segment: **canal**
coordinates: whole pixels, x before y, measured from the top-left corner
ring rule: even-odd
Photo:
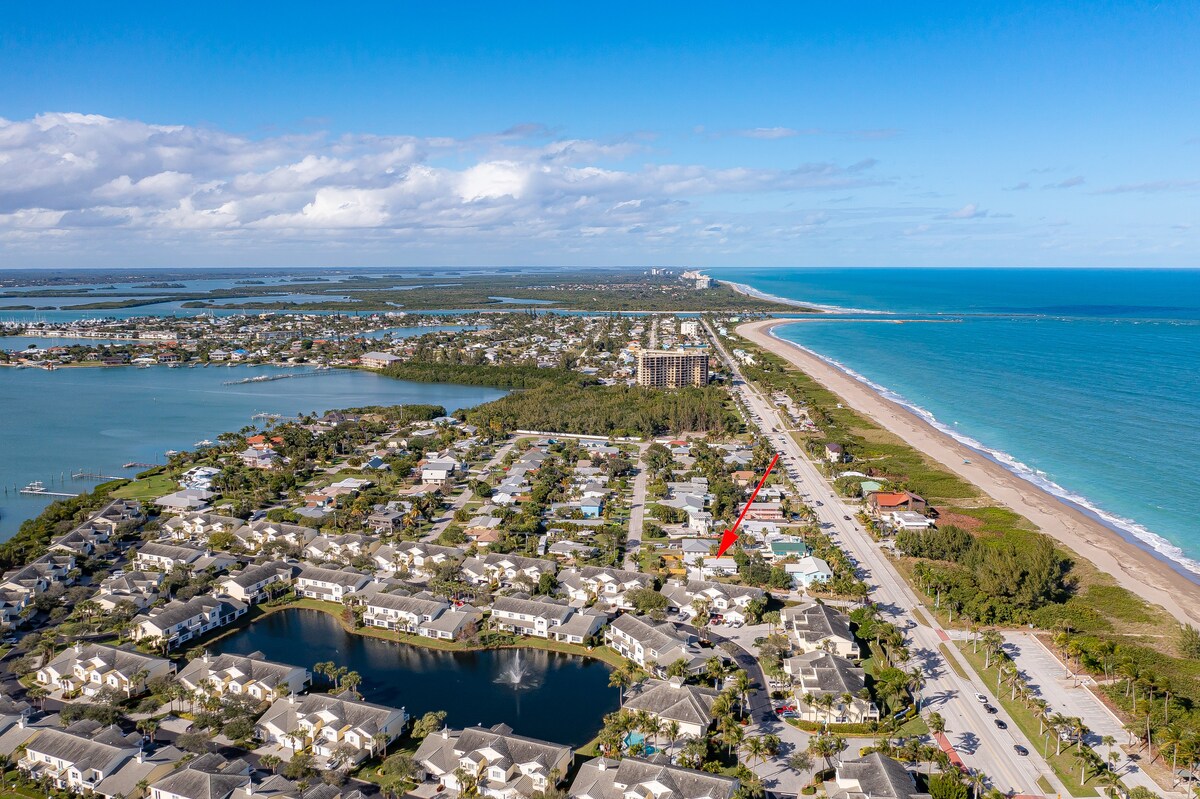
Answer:
[[[489,650],[474,652],[448,652],[347,633],[336,618],[318,611],[294,608],[270,614],[212,645],[211,652],[245,654],[261,651],[266,659],[310,668],[318,662],[330,661],[358,672],[363,680],[358,689],[368,701],[407,709],[414,718],[430,710],[446,710],[448,724],[454,727],[507,723],[519,734],[574,746],[585,744],[600,730],[604,715],[618,708],[618,691],[608,685],[611,668],[603,661],[534,649]]]

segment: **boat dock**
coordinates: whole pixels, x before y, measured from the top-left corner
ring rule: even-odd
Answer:
[[[121,467],[127,469],[138,468],[151,468],[160,464],[142,462],[127,462]]]
[[[71,478],[76,480],[85,479],[110,480],[125,479],[117,476],[104,475],[97,472],[86,471],[81,469],[72,473]]]
[[[44,484],[40,481],[35,481],[28,484],[23,488],[19,490],[20,494],[26,495],[49,496],[73,498],[79,496],[79,493],[71,493],[51,491],[45,488]]]
[[[266,375],[260,375],[236,380],[224,381],[223,385],[229,386],[232,385],[247,384],[269,382],[278,380],[310,377],[336,373],[337,370],[329,369],[320,369],[312,371],[297,373]]]

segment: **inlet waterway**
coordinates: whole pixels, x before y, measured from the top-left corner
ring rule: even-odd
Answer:
[[[12,537],[23,520],[37,515],[54,497],[19,495],[19,487],[41,480],[49,490],[73,494],[89,490],[99,479],[72,479],[71,474],[80,470],[106,476],[131,477],[139,470],[122,468],[127,462],[162,463],[166,450],[191,450],[196,442],[247,426],[256,413],[274,413],[289,416],[349,407],[422,403],[441,405],[449,412],[490,401],[507,393],[494,388],[401,381],[362,371],[334,370],[310,377],[230,385],[225,383],[249,377],[304,373],[305,369],[276,367],[205,367],[172,369],[162,366],[147,368],[65,368],[54,371],[6,368],[0,371],[0,541]]]
[[[601,729],[604,715],[618,708],[618,692],[608,684],[611,668],[601,660],[534,649],[508,649],[465,652],[437,650],[348,633],[333,616],[314,610],[290,608],[266,616],[212,645],[209,652],[247,654],[259,651],[269,660],[311,668],[318,662],[331,661],[361,674],[362,682],[358,689],[368,701],[406,709],[415,718],[428,711],[445,710],[450,727],[508,724],[519,734],[579,747],[591,739]]]

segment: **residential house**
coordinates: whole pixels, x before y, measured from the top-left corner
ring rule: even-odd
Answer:
[[[559,577],[559,583],[567,592],[572,601],[581,602],[588,602],[594,599],[603,606],[610,608],[631,609],[632,605],[626,596],[629,591],[640,589],[654,589],[654,581],[651,576],[643,573],[607,567],[585,566],[563,571]]]
[[[706,608],[709,614],[720,618],[726,622],[749,623],[755,607],[761,605],[765,600],[766,596],[763,590],[758,588],[699,580],[690,580],[685,583],[670,580],[661,591],[670,601],[671,607],[687,618],[696,617],[699,608]]]
[[[166,659],[101,644],[76,642],[40,668],[35,675],[39,684],[53,690],[59,690],[70,697],[78,693],[94,698],[100,690],[107,688],[127,698],[141,694],[148,680],[173,673],[174,665]]]
[[[494,584],[504,587],[518,586],[523,585],[531,589],[536,586],[543,574],[556,574],[558,566],[557,560],[533,558],[509,554],[490,553],[482,557],[468,558],[462,564],[462,575],[470,582],[477,585]]]
[[[326,694],[293,695],[276,700],[256,723],[257,736],[266,742],[283,744],[296,748],[309,744],[316,755],[334,760],[339,764],[356,761],[375,754],[400,735],[410,719],[404,708],[393,708],[352,698],[346,693],[335,696]],[[344,748],[349,754],[341,756]]]
[[[352,595],[361,591],[372,582],[371,576],[351,569],[331,569],[305,565],[296,578],[296,593],[305,597],[336,602],[342,602]]]
[[[247,612],[247,605],[230,597],[198,596],[186,601],[174,600],[163,606],[151,608],[135,617],[136,626],[134,632],[134,640],[149,640],[163,645],[167,648],[173,648],[217,628],[228,625]]]
[[[784,562],[782,565],[786,573],[792,578],[792,588],[808,588],[816,584],[823,584],[829,582],[833,577],[832,569],[825,560],[814,556],[805,556],[794,562]]]
[[[928,503],[920,496],[908,491],[875,491],[866,496],[866,503],[870,511],[877,516],[896,511],[908,511],[923,513],[928,509]]]
[[[317,530],[300,525],[262,519],[250,523],[238,533],[248,549],[256,551],[268,545],[278,543],[292,548],[301,549],[318,535]]]
[[[382,553],[390,556],[390,564],[380,560],[381,550],[375,552],[376,567],[395,572],[402,567],[407,569],[410,575],[418,577],[431,577],[442,563],[457,562],[463,559],[465,553],[462,549],[421,542],[403,542],[390,546],[390,553]]]
[[[146,607],[158,599],[159,589],[163,576],[161,572],[150,572],[132,571],[121,575],[110,577],[101,582],[99,593],[94,599],[103,609],[110,612],[123,602],[129,602],[138,608]]]
[[[846,657],[859,657],[859,646],[850,630],[848,618],[836,610],[822,603],[814,603],[803,606],[784,608],[782,612],[782,625],[789,631],[794,646],[802,653],[818,650],[828,651]]]
[[[224,593],[242,602],[253,604],[269,599],[273,593],[289,585],[300,568],[281,561],[274,561],[257,565],[252,565],[221,578],[217,584]]]
[[[453,791],[461,791],[464,787],[458,780],[457,774],[464,772],[480,776],[478,787],[480,794],[495,799],[528,799],[535,793],[555,787],[554,774],[560,780],[571,768],[573,753],[570,747],[517,735],[507,725],[498,724],[490,728],[474,727],[459,731],[447,729],[429,735],[423,740],[414,757],[429,777]]]
[[[255,652],[245,656],[227,653],[213,656],[206,651],[202,656],[189,661],[178,674],[178,681],[191,692],[215,697],[232,696],[248,696],[260,701],[271,701],[286,695],[301,693],[311,681],[311,675],[305,668],[266,660],[262,652]]]
[[[525,594],[494,597],[490,622],[493,628],[525,635],[582,644],[597,634],[607,621],[607,615],[595,610],[574,608],[565,602],[547,596],[531,597]]]
[[[149,799],[230,799],[234,792],[247,787],[251,784],[251,769],[246,761],[239,759],[231,761],[216,753],[207,753],[187,762],[179,768],[149,786]]]
[[[798,712],[804,720],[825,723],[863,723],[879,719],[879,710],[866,695],[864,670],[848,659],[828,652],[815,650],[784,660],[784,670],[794,681]]]
[[[567,793],[573,799],[733,799],[739,788],[739,780],[735,778],[686,768],[657,760],[652,761],[634,757],[626,757],[619,760],[601,757],[584,762]]]
[[[678,724],[680,737],[703,737],[713,721],[712,707],[718,694],[716,690],[706,685],[690,685],[678,676],[665,680],[649,679],[625,694],[624,709],[634,712],[645,712],[665,723],[674,722]]]
[[[376,351],[371,351],[360,356],[359,363],[364,367],[370,369],[382,369],[394,363],[401,361],[401,358],[392,354]]]
[[[652,674],[664,673],[666,668],[678,661],[683,661],[689,674],[696,674],[703,670],[706,657],[699,647],[697,637],[667,622],[657,622],[648,618],[627,613],[616,618],[605,631],[605,643]]]
[[[829,799],[930,799],[930,795],[918,791],[913,777],[901,763],[876,752],[856,759],[840,762],[836,768],[834,779],[825,785]]]
[[[483,615],[481,611],[469,605],[456,606],[445,599],[426,592],[416,594],[376,593],[364,602],[363,625],[404,632],[412,633],[443,640],[455,640],[472,634],[478,627]]]

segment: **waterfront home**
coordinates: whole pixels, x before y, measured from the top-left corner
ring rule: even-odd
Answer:
[[[703,670],[706,657],[699,647],[697,637],[667,622],[657,622],[649,618],[626,613],[620,616],[611,623],[605,633],[605,643],[650,673],[657,675],[664,673],[667,667],[678,661],[683,661],[688,674],[697,674]]]
[[[461,561],[465,555],[463,549],[422,542],[400,542],[389,547],[390,552],[385,553],[381,549],[376,551],[373,556],[378,568],[394,572],[406,567],[411,576],[426,577],[432,576],[437,568],[444,563]],[[390,556],[390,563],[380,561],[386,556]]]
[[[899,533],[903,531],[914,532],[923,532],[936,526],[934,520],[914,511],[892,511],[886,513],[882,513],[879,517],[890,531]]]
[[[239,759],[231,761],[216,753],[207,753],[187,762],[176,770],[149,785],[149,799],[230,799],[234,792],[247,787],[251,784],[251,769],[246,761]]]
[[[255,604],[270,598],[272,593],[289,585],[300,568],[279,560],[262,564],[249,566],[226,576],[217,581],[217,585],[225,594],[248,604]]]
[[[671,607],[686,618],[693,618],[698,615],[699,609],[705,609],[712,615],[718,616],[727,622],[748,623],[755,607],[761,606],[766,600],[765,592],[758,588],[700,580],[690,580],[685,583],[670,580],[661,591],[668,598]]]
[[[791,635],[793,646],[801,653],[817,650],[824,650],[846,657],[859,657],[859,647],[849,627],[849,621],[846,616],[822,603],[812,603],[804,606],[784,608],[782,612],[782,625]]]
[[[618,609],[631,609],[632,605],[627,598],[627,593],[633,590],[654,588],[654,579],[649,575],[638,572],[606,567],[584,566],[564,571],[559,577],[559,583],[567,592],[572,601],[587,602],[594,600],[603,607]]]
[[[862,723],[879,719],[879,709],[865,695],[865,673],[863,669],[844,657],[827,652],[817,650],[784,660],[784,670],[794,681],[798,712],[807,721],[826,723]],[[827,705],[820,700],[828,696],[831,702]]]
[[[181,540],[205,540],[214,533],[235,533],[245,525],[241,519],[214,513],[200,512],[185,512],[164,522],[161,526],[170,538]]]
[[[16,765],[34,782],[46,777],[57,788],[78,793],[92,793],[107,797],[124,796],[123,792],[105,786],[126,780],[112,780],[131,761],[140,765],[143,760],[141,735],[137,733],[124,734],[117,726],[106,727],[94,721],[85,720],[74,723],[64,729],[42,729],[27,742],[25,753]],[[165,762],[151,763],[150,774],[157,769],[164,774],[170,770],[173,761],[168,758]],[[167,746],[168,752],[177,760],[182,758],[182,753]],[[127,787],[132,793],[136,782]]]
[[[261,448],[249,447],[239,453],[238,457],[242,464],[248,468],[267,470],[271,469],[282,460],[274,449],[269,447]]]
[[[369,369],[382,369],[394,363],[401,361],[401,358],[393,354],[376,351],[373,351],[362,354],[359,358],[360,365]]]
[[[785,572],[792,578],[792,588],[807,588],[813,585],[826,583],[833,578],[833,573],[831,568],[825,560],[814,556],[806,556],[795,562],[786,562],[782,564]]]
[[[543,574],[556,574],[558,566],[557,560],[532,558],[512,554],[490,553],[482,557],[468,558],[462,563],[462,574],[467,581],[476,585],[494,584],[502,587],[523,586],[531,589],[536,586]]]
[[[672,677],[666,680],[650,679],[631,689],[625,694],[623,708],[635,712],[644,712],[665,723],[674,722],[679,725],[679,737],[703,737],[713,721],[712,707],[718,694],[716,690],[705,685],[694,685],[687,683],[680,677]]]
[[[363,625],[421,635],[442,640],[454,640],[471,635],[478,627],[483,615],[481,611],[469,605],[456,606],[445,599],[426,592],[414,594],[392,594],[376,593],[364,602]]]
[[[163,606],[151,608],[135,617],[134,640],[146,640],[168,649],[173,648],[215,629],[229,624],[246,613],[248,608],[244,603],[229,597],[198,596],[186,601],[175,600]]]
[[[840,444],[832,442],[824,444],[824,455],[826,460],[832,464],[836,464],[846,462],[848,458],[843,446]]]
[[[928,504],[922,497],[909,491],[875,491],[865,496],[867,506],[871,513],[878,517],[886,513],[898,511],[909,511],[921,513],[927,510]]]
[[[332,536],[318,535],[306,544],[303,551],[304,557],[316,562],[335,561],[349,562],[357,557],[367,556],[381,545],[376,537],[350,533]]]
[[[431,779],[454,791],[461,791],[465,787],[459,782],[458,774],[478,775],[479,794],[497,799],[528,799],[536,792],[542,792],[554,787],[569,770],[574,757],[570,747],[514,734],[510,726],[498,724],[490,728],[472,727],[459,731],[447,729],[427,735],[413,757]]]
[[[192,693],[210,697],[237,696],[248,696],[260,701],[269,701],[291,694],[302,693],[311,681],[311,675],[305,668],[266,660],[260,651],[249,655],[223,654],[212,656],[206,651],[202,656],[189,661],[178,674],[177,680]]]
[[[293,695],[276,700],[256,723],[257,737],[266,742],[286,745],[294,750],[309,744],[317,756],[336,759],[330,765],[345,765],[376,754],[400,735],[410,719],[404,708],[393,708],[352,698],[348,691],[336,696],[325,694]],[[351,754],[342,756],[342,750],[348,750]]]
[[[129,698],[144,692],[147,680],[171,674],[174,670],[173,664],[165,659],[101,644],[76,642],[40,668],[35,675],[36,682],[49,689],[61,691],[69,697],[81,692],[84,696],[93,697],[105,687]]]
[[[600,757],[584,762],[569,789],[568,795],[575,799],[733,799],[740,784],[739,779],[673,765],[668,762],[652,761],[634,757],[626,757],[619,760]]]
[[[606,614],[596,610],[575,608],[563,601],[544,596],[532,597],[525,594],[494,597],[490,622],[492,628],[525,635],[573,643],[582,644],[597,634],[608,620]]]
[[[876,752],[853,760],[842,761],[837,764],[834,779],[825,783],[825,789],[830,799],[930,799],[930,794],[917,791],[914,778],[903,764]]]
[[[300,525],[273,521],[266,519],[260,519],[249,524],[237,533],[247,548],[257,551],[270,544],[280,543],[289,547],[302,548],[318,535],[318,531],[312,528]]]
[[[110,577],[101,582],[99,593],[93,600],[104,610],[111,611],[122,602],[129,602],[138,608],[144,608],[158,599],[160,586],[163,576],[161,572],[150,572],[132,571],[121,575]]]
[[[296,591],[299,596],[336,602],[343,602],[346,598],[363,590],[372,582],[372,576],[350,569],[331,569],[312,566],[304,566],[296,578]]]

